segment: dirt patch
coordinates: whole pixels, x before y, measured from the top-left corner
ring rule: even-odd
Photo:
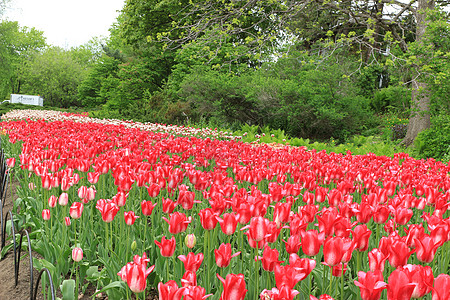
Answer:
[[[10,249],[5,256],[0,262],[0,300],[19,299],[30,299],[30,267],[28,251],[27,249],[22,249],[18,276],[17,287],[15,284],[14,259],[14,254],[13,249]],[[3,220],[9,210],[14,214],[13,207],[13,200],[19,183],[15,180],[13,180],[8,188],[6,197],[3,206]],[[36,281],[39,272],[34,268],[33,273],[34,281]],[[37,299],[43,299],[42,292],[39,287]],[[7,241],[6,245],[11,242]],[[19,239],[15,242],[19,243]]]

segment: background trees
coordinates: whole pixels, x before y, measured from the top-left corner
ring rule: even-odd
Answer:
[[[24,73],[13,71],[15,78],[22,78],[21,91],[44,95],[47,104],[62,106],[81,106],[96,110],[96,116],[131,118],[139,121],[204,123],[237,129],[246,124],[283,130],[293,136],[323,140],[333,138],[344,141],[354,134],[372,135],[391,128],[382,128],[387,116],[396,116],[400,123],[394,137],[404,137],[405,119],[410,119],[404,145],[411,144],[417,134],[442,118],[435,117],[449,110],[450,89],[447,84],[449,75],[448,14],[442,9],[449,1],[414,0],[408,1],[332,1],[312,0],[290,1],[195,1],[155,0],[149,1],[127,0],[121,14],[110,28],[111,37],[74,49],[39,48],[31,55],[19,54]],[[421,145],[426,145],[426,137],[419,136]],[[11,93],[14,86],[9,85],[4,94]]]
[[[21,93],[22,85],[21,73],[24,72],[24,66],[32,57],[36,53],[37,53],[45,47],[45,39],[42,32],[32,28],[20,27],[17,22],[3,21],[0,24],[0,80],[0,99],[5,99],[11,93]]]

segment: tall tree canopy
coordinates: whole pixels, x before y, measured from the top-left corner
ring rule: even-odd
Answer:
[[[34,54],[42,50],[46,46],[45,39],[43,32],[39,31],[34,28],[20,27],[18,22],[6,21],[0,21],[0,28],[0,99],[4,99],[9,93],[20,93],[22,82],[20,78],[20,74],[23,70],[24,64],[31,59]]]
[[[328,54],[338,47],[353,47],[360,54],[362,63],[370,63],[374,61],[401,62],[406,61],[404,54],[410,52],[410,44],[423,45],[428,24],[427,12],[434,10],[438,1],[441,7],[449,4],[449,1],[420,0],[401,1],[395,0],[353,1],[349,0],[339,1],[318,0],[282,1],[264,1],[260,0],[240,1],[230,1],[213,0],[209,1],[191,1],[186,5],[177,1],[163,1],[154,3],[155,7],[177,3],[180,8],[166,17],[164,24],[172,24],[166,30],[157,34],[157,38],[169,48],[185,47],[194,42],[205,50],[203,54],[213,58],[216,52],[228,42],[246,47],[227,53],[230,62],[237,57],[261,58],[261,54],[272,54],[271,49],[278,49],[277,46],[294,41],[299,42],[306,51],[316,51],[320,54]],[[430,126],[430,97],[427,91],[427,81],[420,65],[414,64],[409,66],[412,75],[409,83],[412,87],[411,114],[406,137],[403,143],[410,145],[419,132]],[[153,38],[155,34],[149,34],[148,38]]]

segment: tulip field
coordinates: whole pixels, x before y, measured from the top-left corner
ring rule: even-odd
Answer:
[[[75,299],[91,285],[97,290],[97,295],[114,299],[202,300],[207,298],[212,300],[351,299],[450,299],[450,191],[450,166],[432,159],[416,160],[401,152],[393,157],[328,153],[288,146],[272,147],[268,145],[243,143],[228,133],[215,130],[90,118],[86,115],[46,111],[16,111],[4,115],[0,124],[3,148],[8,157],[9,173],[20,181],[15,207],[20,207],[15,221],[20,228],[30,228],[33,236],[32,248],[44,258],[35,260],[35,266],[48,268],[60,296],[64,299]]]

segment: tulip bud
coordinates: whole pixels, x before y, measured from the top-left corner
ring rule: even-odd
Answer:
[[[34,183],[32,182],[31,181],[28,185],[28,186],[30,190],[34,190],[36,187]]]
[[[131,250],[134,252],[135,251],[137,247],[137,243],[136,240],[134,240],[131,245]]]
[[[58,199],[58,202],[60,206],[64,206],[68,204],[68,194],[64,192],[63,194],[62,192]]]
[[[70,217],[65,217],[65,224],[66,226],[70,226],[71,225],[71,221]]]
[[[48,203],[49,207],[54,208],[56,205],[57,199],[55,195],[53,195],[48,199]]]
[[[14,157],[6,159],[6,163],[8,167],[9,168],[13,168],[15,164],[15,158]]]
[[[44,209],[42,212],[42,216],[43,220],[47,221],[50,220],[50,210],[48,209]]]
[[[196,242],[196,238],[194,234],[188,234],[185,239],[185,245],[189,248],[193,248],[195,246]]]
[[[77,247],[75,247],[72,251],[72,259],[76,262],[78,262],[82,260],[83,256],[83,252],[81,248]]]

